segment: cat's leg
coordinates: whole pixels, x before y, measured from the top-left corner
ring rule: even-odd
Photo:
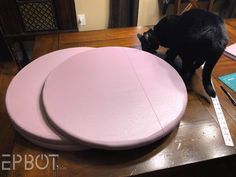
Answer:
[[[178,70],[175,65],[175,60],[177,56],[177,52],[173,51],[175,50],[169,49],[166,51],[166,56],[165,61],[167,62],[177,70]]]
[[[193,65],[195,66],[192,66],[196,69],[195,70],[202,66],[204,64],[205,60],[206,59],[202,59],[198,58],[194,61]]]
[[[211,75],[214,67],[218,61],[223,52],[223,50],[217,50],[219,51],[212,52],[207,56],[206,57],[206,62],[203,69],[203,73],[201,74],[203,74],[202,79],[203,77],[203,85],[205,89],[209,96],[214,97],[215,97],[216,94],[211,82]]]
[[[186,85],[187,86],[189,86],[191,82],[192,77],[196,69],[195,67],[197,67],[193,64],[195,63],[193,62],[197,60],[195,59],[191,56],[184,56],[180,57],[182,58],[182,68],[180,74]]]

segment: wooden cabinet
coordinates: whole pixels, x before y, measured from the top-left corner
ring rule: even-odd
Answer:
[[[23,43],[24,40],[33,39],[36,35],[56,32],[69,31],[78,31],[76,16],[74,0],[0,0],[0,31],[4,40],[4,46],[7,45],[6,53],[13,53],[12,57],[17,63],[21,69],[25,64],[29,62]],[[23,58],[18,59],[16,54],[14,54],[14,45],[18,43],[18,48],[21,51]]]
[[[2,26],[3,34],[8,37],[16,36],[29,35],[35,35],[39,34],[43,32],[64,31],[78,31],[77,25],[75,9],[74,0],[8,0],[6,1],[0,1],[0,20]]]
[[[5,40],[2,34],[1,33],[0,31],[0,52],[1,50],[0,55],[0,61],[5,60],[9,60],[11,58],[11,54],[9,49],[5,42]]]

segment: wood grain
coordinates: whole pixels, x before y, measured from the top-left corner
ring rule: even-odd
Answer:
[[[16,169],[8,172],[8,177],[43,176],[50,176],[65,177],[69,176],[80,177],[86,177],[97,176],[101,177],[112,176],[154,176],[181,176],[200,175],[205,176],[204,173],[210,176],[218,173],[200,172],[199,168],[205,169],[208,165],[211,170],[220,171],[209,164],[215,165],[219,167],[226,168],[225,164],[229,157],[234,160],[229,160],[229,166],[235,167],[235,159],[236,149],[234,148],[225,146],[223,140],[212,105],[208,103],[193,92],[189,91],[188,96],[188,103],[186,111],[180,123],[168,136],[157,142],[145,147],[128,151],[116,151],[90,150],[78,152],[59,152],[43,148],[36,146],[24,139],[21,135],[17,134],[12,144],[14,145],[12,154],[18,154],[25,155],[30,154],[34,155],[55,153],[60,155],[57,161],[57,169],[53,170],[51,166],[48,169],[41,171],[35,168],[29,171],[24,170],[24,164],[19,164]],[[92,47],[119,46],[141,48],[138,40],[135,34],[145,32],[147,27],[135,27],[129,28],[110,29],[75,33],[61,33],[49,35],[45,35],[37,37],[33,53],[33,58],[36,58],[49,52],[64,48],[80,46]],[[217,78],[218,76],[232,72],[236,72],[236,62],[223,55],[215,68],[213,74],[213,78],[218,96],[220,101],[235,144],[236,142],[236,113],[235,108],[224,94],[218,87],[222,84]],[[5,127],[10,126],[12,130],[0,129],[1,135],[4,133],[5,136],[0,136],[2,142],[7,140],[7,144],[1,145],[1,149],[8,148],[8,144],[11,138],[3,138],[6,137],[12,137],[14,134],[8,117],[5,108],[0,107],[1,123],[1,127]],[[1,72],[0,76],[1,80],[5,80],[1,86],[1,105],[4,104],[4,97],[5,91],[10,80],[13,76],[14,70],[9,71],[10,76],[6,76]],[[236,42],[236,29],[235,25],[236,19],[227,21],[226,22],[230,40],[230,43]],[[229,176],[236,173],[232,172],[227,173]],[[231,92],[235,98],[236,94]],[[190,173],[195,170],[195,174]]]
[[[11,80],[17,72],[17,68],[13,62],[7,61],[1,61],[0,70],[0,162],[2,162],[3,158],[2,159],[2,154],[11,154],[14,144],[15,131],[12,125],[6,110],[5,101],[5,97],[7,88]],[[4,171],[0,170],[0,176],[6,176],[6,171]],[[1,170],[1,166],[0,168]]]

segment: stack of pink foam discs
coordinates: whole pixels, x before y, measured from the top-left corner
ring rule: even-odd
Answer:
[[[33,143],[43,147],[58,150],[65,150],[74,151],[92,148],[97,148],[109,150],[123,150],[141,147],[157,141],[166,135],[177,126],[184,113],[187,103],[187,93],[185,85],[178,73],[171,66],[161,59],[153,55],[143,51],[135,49],[122,47],[113,47],[93,48],[81,47],[61,50],[50,53],[36,59],[20,71],[13,79],[8,88],[6,96],[6,104],[9,115],[17,131],[27,139]]]

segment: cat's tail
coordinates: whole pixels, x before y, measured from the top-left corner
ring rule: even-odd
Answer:
[[[214,68],[214,67],[218,61],[220,57],[222,54],[222,52],[218,52],[213,54],[215,55],[210,57],[206,61],[203,68],[202,79],[203,85],[205,90],[209,96],[214,97],[216,96],[215,90],[212,84],[211,79],[211,75]]]

